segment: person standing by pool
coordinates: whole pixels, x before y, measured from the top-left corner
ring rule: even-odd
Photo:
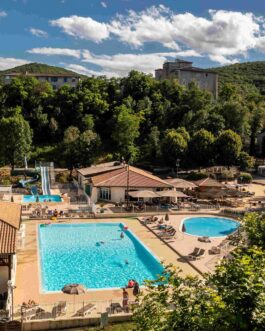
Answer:
[[[123,288],[123,299],[122,304],[124,312],[128,312],[129,309],[128,304],[129,299],[129,295],[125,288]]]
[[[138,282],[136,280],[133,288],[133,295],[136,296],[139,294],[140,294],[140,287]]]

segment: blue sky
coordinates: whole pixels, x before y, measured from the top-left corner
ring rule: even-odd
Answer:
[[[0,70],[29,62],[40,62],[64,67],[90,75],[106,74],[108,76],[125,76],[132,68],[153,74],[154,69],[161,67],[165,60],[171,60],[177,57],[193,61],[195,66],[210,67],[246,61],[265,60],[265,1],[257,0],[220,0],[216,1],[200,0],[170,0],[166,1],[148,0],[0,0]]]

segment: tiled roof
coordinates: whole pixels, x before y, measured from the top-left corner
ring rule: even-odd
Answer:
[[[85,168],[79,169],[78,171],[81,175],[86,176],[91,176],[102,173],[108,172],[114,170],[119,169],[125,167],[121,164],[116,166],[114,166],[113,163],[109,165],[108,164],[93,166]]]
[[[196,181],[194,181],[195,184],[200,187],[223,187],[223,185],[217,181],[213,179],[208,177],[208,178],[203,179]]]
[[[16,251],[16,233],[20,226],[21,216],[21,205],[9,202],[0,202],[0,254],[14,254]]]
[[[5,76],[12,76],[16,77],[17,76],[26,76],[43,77],[67,77],[71,78],[73,77],[77,78],[81,77],[77,74],[71,73],[57,73],[59,74],[53,73],[20,73],[12,72],[10,73],[6,73]]]
[[[0,254],[14,254],[16,251],[16,229],[3,221],[0,220]]]
[[[21,215],[21,205],[11,202],[4,202],[0,201],[0,220],[1,220],[17,229],[19,229],[20,225]]]
[[[172,185],[176,188],[179,188],[183,189],[188,188],[194,188],[198,186],[192,182],[184,180],[185,179],[176,178],[172,178],[170,179],[165,179],[166,182]]]
[[[129,186],[133,187],[144,188],[165,188],[171,187],[173,186],[164,181],[157,177],[152,175],[147,172],[129,165]],[[92,181],[93,185],[97,187],[126,187],[128,178],[128,166],[100,175],[92,177],[91,181]]]

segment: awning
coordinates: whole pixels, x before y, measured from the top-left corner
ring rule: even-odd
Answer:
[[[161,196],[156,193],[152,191],[143,190],[141,191],[132,191],[128,193],[129,195],[130,196],[134,198],[158,198]]]

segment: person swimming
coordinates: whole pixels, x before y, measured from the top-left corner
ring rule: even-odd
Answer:
[[[121,231],[120,238],[123,239],[124,237],[124,233],[125,232]]]
[[[126,258],[125,261],[124,261],[127,266],[129,263],[129,262]]]

